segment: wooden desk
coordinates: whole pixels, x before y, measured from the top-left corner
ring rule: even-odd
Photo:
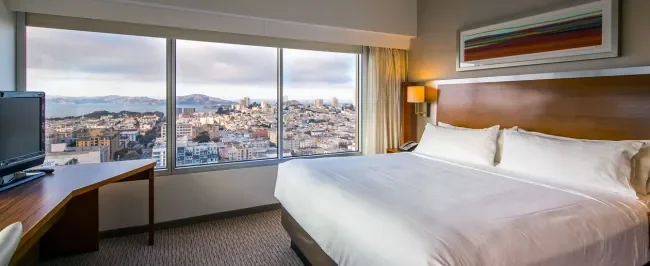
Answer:
[[[149,235],[148,244],[153,246],[154,188],[154,160],[135,160],[129,161],[89,164],[55,167],[55,173],[0,193],[0,228],[4,228],[10,224],[19,221],[23,224],[23,235],[12,261],[12,265],[18,263],[29,252],[35,249],[40,252],[41,258],[75,254],[99,250],[98,189],[105,185],[116,182],[139,180],[149,180]],[[27,257],[36,257],[31,255]]]

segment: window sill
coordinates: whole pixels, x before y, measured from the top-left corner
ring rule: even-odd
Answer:
[[[218,171],[239,169],[269,166],[277,165],[281,163],[295,159],[313,159],[335,157],[360,156],[362,152],[346,152],[344,153],[339,153],[316,155],[278,159],[270,159],[250,161],[221,163],[217,164],[183,167],[174,169],[171,171],[167,169],[156,170],[155,175],[158,176],[177,175],[197,173]]]

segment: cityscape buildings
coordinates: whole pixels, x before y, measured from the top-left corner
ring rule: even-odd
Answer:
[[[325,104],[323,99],[315,99],[312,106],[284,97],[286,107],[283,111],[284,122],[281,151],[278,136],[277,106],[270,101],[252,102],[249,97],[243,97],[235,107],[228,105],[220,106],[216,109],[177,108],[175,138],[176,138],[175,165],[181,167],[230,162],[278,158],[279,151],[286,157],[357,151],[357,117],[355,104],[340,104],[335,96],[329,104]],[[54,165],[140,159],[156,159],[158,169],[169,167],[167,148],[167,123],[164,114],[160,112],[150,113],[129,112],[125,113],[102,113],[99,115],[94,113],[76,117],[54,118],[46,120],[47,164]]]

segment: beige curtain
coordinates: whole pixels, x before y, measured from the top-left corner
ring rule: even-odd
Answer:
[[[366,83],[364,84],[362,93],[364,108],[363,114],[364,136],[363,154],[368,155],[384,153],[387,148],[393,148],[399,146],[401,128],[400,113],[400,97],[401,83],[406,81],[407,75],[407,51],[403,50],[384,48],[369,47],[367,51],[367,64]]]

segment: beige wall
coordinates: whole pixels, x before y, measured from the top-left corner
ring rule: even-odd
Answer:
[[[314,24],[390,33],[416,36],[416,10],[417,0],[289,0],[157,0],[138,0],[143,2],[196,9],[216,11],[247,16],[257,17]],[[395,19],[385,19],[390,17]]]
[[[113,0],[7,0],[8,7],[15,11],[125,22],[190,29],[282,38],[335,43],[408,49],[411,38],[416,34],[416,0],[278,0],[274,1],[264,0],[135,0],[131,1]]]
[[[260,167],[208,172],[192,174],[169,176],[160,176],[155,178],[155,222],[162,222],[252,207],[276,203],[279,202],[273,197],[277,172],[277,166]],[[101,231],[147,224],[148,220],[148,181],[135,181],[133,182],[115,183],[100,189],[99,195],[100,227]]]
[[[622,56],[618,58],[571,62],[497,69],[459,72],[455,72],[456,54],[456,38],[457,30],[492,24],[524,16],[594,1],[592,0],[493,0],[488,1],[480,0],[418,0],[418,37],[412,40],[410,53],[409,80],[416,81],[441,79],[479,77],[522,74],[554,72],[650,65],[650,0],[622,0],[621,50]]]
[[[418,37],[412,40],[409,56],[409,81],[420,81],[442,79],[466,78],[569,71],[650,65],[650,0],[621,0],[622,9],[621,42],[621,56],[617,58],[603,59],[495,69],[459,72],[455,72],[456,54],[456,36],[458,29],[466,29],[506,21],[524,16],[550,11],[561,8],[590,2],[594,0],[493,0],[489,1],[479,0],[418,0]],[[418,132],[423,132],[425,123],[430,119],[421,118],[418,124]]]
[[[15,90],[15,23],[14,13],[7,10],[4,5],[4,1],[0,1],[0,91]]]

